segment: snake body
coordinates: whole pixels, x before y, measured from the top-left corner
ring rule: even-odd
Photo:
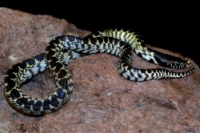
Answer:
[[[143,81],[156,79],[175,78],[182,78],[194,73],[195,69],[191,63],[189,62],[187,58],[185,60],[158,52],[150,49],[144,46],[143,42],[144,43],[136,33],[122,30],[105,30],[103,31],[99,31],[88,36],[84,38],[82,38],[66,35],[59,36],[50,41],[46,49],[46,52],[24,61],[15,65],[7,71],[4,82],[4,92],[5,96],[9,103],[16,108],[26,114],[35,115],[41,115],[55,111],[62,107],[62,106],[69,98],[71,94],[73,89],[72,82],[72,78],[69,72],[65,69],[65,65],[67,65],[71,60],[79,58],[90,54],[99,53],[107,53],[115,56],[119,58],[118,69],[120,75],[129,80],[134,81]],[[25,82],[30,79],[34,76],[41,72],[45,71],[48,67],[51,70],[56,82],[56,87],[55,91],[45,98],[38,99],[30,97],[25,94],[20,90],[20,86]],[[173,72],[169,70],[161,68],[157,69],[140,69],[131,67],[132,61],[133,51],[139,56],[148,61],[162,66],[174,68],[184,68],[189,64],[190,69],[186,71],[182,72]]]

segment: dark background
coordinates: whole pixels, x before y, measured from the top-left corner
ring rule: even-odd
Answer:
[[[72,2],[68,0],[64,2],[52,1],[47,1],[43,3],[37,2],[24,2],[15,4],[11,3],[2,6],[34,14],[46,15],[50,15],[55,17],[64,19],[71,23],[75,24],[78,28],[86,30],[94,31],[100,29],[112,28],[116,28],[131,29],[140,33],[144,38],[146,43],[150,44],[150,45],[170,50],[181,54],[192,59],[200,66],[200,61],[199,56],[200,52],[199,43],[199,30],[200,30],[199,26],[200,22],[199,18],[200,14],[200,9],[197,2],[195,3],[184,2],[170,3],[161,2],[154,3],[150,2],[140,3],[136,3],[133,1],[128,2],[124,1],[117,2],[117,1],[110,2],[106,2],[92,1],[89,3],[78,2],[76,1]]]

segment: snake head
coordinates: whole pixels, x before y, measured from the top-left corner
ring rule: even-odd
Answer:
[[[182,69],[186,67],[187,62],[186,61],[181,59],[182,58],[172,56],[167,54],[165,54],[152,50],[150,51],[154,53],[154,57],[158,63],[160,65],[164,67],[174,68],[178,69]]]
[[[160,65],[172,68],[181,69],[182,69],[186,67],[186,63],[185,60],[180,59],[182,58],[171,56],[172,55],[162,54],[161,55],[156,53],[155,56],[155,57],[159,63]]]

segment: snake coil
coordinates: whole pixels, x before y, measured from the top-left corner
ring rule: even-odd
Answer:
[[[115,56],[119,58],[118,69],[120,75],[129,80],[134,81],[142,81],[158,79],[173,78],[180,78],[185,77],[195,72],[195,68],[193,66],[188,60],[187,57],[185,60],[158,52],[150,49],[146,47],[144,47],[143,40],[140,39],[140,36],[132,32],[121,30],[105,30],[103,31],[99,31],[88,36],[84,38],[77,37],[65,35],[59,36],[50,41],[46,49],[46,52],[26,60],[20,63],[16,64],[10,69],[7,71],[4,82],[4,92],[5,96],[9,102],[16,108],[26,114],[35,115],[41,115],[55,111],[59,109],[69,98],[71,94],[73,89],[72,82],[72,78],[69,72],[65,69],[65,65],[67,65],[71,60],[79,58],[90,54],[99,53],[107,53]],[[41,72],[45,71],[48,67],[51,71],[56,81],[56,88],[54,92],[50,94],[47,98],[42,98],[38,99],[30,97],[23,93],[20,89],[21,84],[25,82],[29,79]],[[140,69],[131,67],[133,53],[134,51],[137,55],[150,62],[164,67],[169,67],[173,68],[182,69],[189,65],[190,69],[186,71],[182,72],[173,72],[169,70],[161,68],[157,69]]]

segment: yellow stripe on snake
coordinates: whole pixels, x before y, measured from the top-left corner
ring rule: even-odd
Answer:
[[[129,80],[134,81],[144,81],[157,79],[174,78],[180,78],[185,77],[195,72],[195,69],[191,63],[187,59],[183,60],[179,58],[164,54],[150,49],[146,47],[144,47],[144,43],[136,33],[122,30],[106,30],[102,31],[98,31],[84,38],[77,37],[65,35],[59,36],[50,41],[46,49],[46,52],[24,61],[15,65],[7,71],[4,82],[4,92],[5,96],[9,103],[17,109],[21,111],[26,114],[35,115],[41,115],[55,111],[62,107],[62,106],[69,98],[71,94],[73,89],[72,80],[71,74],[67,71],[65,67],[71,60],[79,58],[88,55],[98,53],[107,53],[115,56],[119,58],[118,69],[120,75]],[[41,72],[45,71],[48,67],[55,78],[56,82],[56,87],[55,91],[45,98],[38,99],[30,97],[23,93],[20,89],[21,85],[29,79]],[[131,67],[132,61],[132,57],[134,51],[137,55],[150,62],[161,66],[174,68],[178,68],[182,69],[189,65],[190,69],[186,71],[182,72],[175,72],[165,69],[161,68],[157,69],[140,69]]]

